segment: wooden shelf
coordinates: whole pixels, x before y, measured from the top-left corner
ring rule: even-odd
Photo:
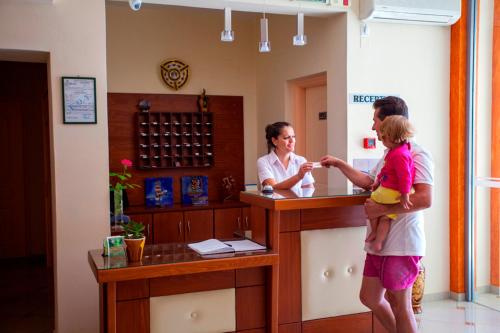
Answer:
[[[249,207],[249,205],[243,202],[237,201],[225,201],[227,202],[210,201],[208,205],[192,206],[194,205],[184,205],[177,203],[171,206],[161,207],[156,207],[136,206],[132,206],[126,209],[125,210],[125,214],[132,214],[155,213],[183,211],[198,210],[215,209],[238,208]]]
[[[137,116],[138,156],[137,164],[139,169],[174,168],[196,168],[211,167],[214,165],[213,124],[214,119],[212,113],[208,112],[139,112]]]

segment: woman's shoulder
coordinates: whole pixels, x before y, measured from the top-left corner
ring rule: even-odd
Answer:
[[[270,155],[272,154],[266,154],[258,158],[257,162],[258,164],[262,163],[266,163],[269,162],[270,158]]]
[[[296,163],[302,164],[307,162],[307,159],[305,157],[298,155],[294,153],[291,153],[295,155],[294,156]]]

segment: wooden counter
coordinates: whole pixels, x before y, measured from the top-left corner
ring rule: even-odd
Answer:
[[[257,192],[241,192],[240,199],[243,203],[250,205],[247,237],[268,247],[267,251],[256,253],[243,253],[228,257],[207,259],[201,257],[182,244],[175,243],[150,245],[146,247],[144,260],[139,264],[129,264],[125,261],[102,257],[100,250],[89,251],[89,261],[101,291],[101,332],[149,332],[149,298],[153,297],[227,288],[236,288],[236,332],[308,333],[331,332],[349,332],[355,333],[382,332],[377,329],[371,313],[366,312],[309,320],[302,320],[301,234],[324,229],[325,231],[355,229],[367,225],[363,205],[369,193],[350,193],[319,188],[298,194],[288,191],[277,191],[270,197]]]

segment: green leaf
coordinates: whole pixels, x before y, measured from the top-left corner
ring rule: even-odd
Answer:
[[[110,177],[119,175],[115,172],[110,172],[109,175]]]
[[[118,178],[123,181],[128,179],[127,178],[127,177],[124,176],[119,174],[120,175],[117,175]]]

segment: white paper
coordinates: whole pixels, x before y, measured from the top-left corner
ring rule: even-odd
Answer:
[[[322,166],[320,162],[313,162],[313,168],[322,168]]]
[[[245,239],[246,240],[230,241],[226,241],[225,243],[233,248],[235,252],[251,251],[264,250],[266,249],[266,247],[252,241]]]
[[[196,243],[194,243],[188,244],[188,248],[189,247],[200,254],[204,255],[205,254],[212,254],[221,253],[234,252],[234,249],[230,246],[216,239],[208,239],[208,240]]]

